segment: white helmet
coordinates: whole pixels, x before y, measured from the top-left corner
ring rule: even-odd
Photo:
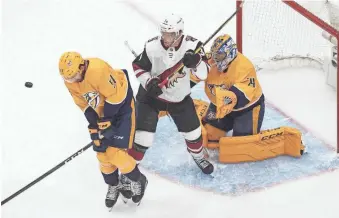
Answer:
[[[166,16],[164,20],[160,23],[160,31],[163,32],[175,32],[177,36],[178,36],[183,33],[184,27],[184,23],[183,19],[179,16],[174,14],[169,14],[171,15]]]

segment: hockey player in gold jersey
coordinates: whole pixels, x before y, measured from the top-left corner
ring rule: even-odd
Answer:
[[[238,51],[235,43],[229,35],[222,35],[215,39],[210,50],[211,56],[209,63],[211,67],[207,78],[205,81],[205,92],[211,102],[206,116],[203,121],[207,123],[206,128],[217,128],[226,132],[233,130],[233,136],[241,136],[257,134],[260,130],[265,112],[265,102],[263,93],[257,77],[255,68],[251,61]]]
[[[135,113],[133,92],[129,82],[127,70],[114,69],[106,62],[98,58],[90,58],[84,59],[78,52],[65,52],[61,57],[59,61],[59,71],[75,103],[83,112],[89,124],[88,127],[93,144],[93,148],[97,153],[97,158],[100,163],[100,169],[104,179],[108,186],[108,190],[105,201],[107,207],[112,208],[116,202],[120,193],[126,198],[131,198],[134,202],[139,204],[144,194],[145,189],[147,185],[147,179],[139,170],[135,160],[127,153],[127,149],[130,148],[134,140],[135,128]],[[118,170],[121,174],[120,179]]]
[[[219,161],[227,163],[262,160],[284,154],[299,157],[303,152],[304,147],[301,142],[301,133],[297,129],[285,127],[260,132],[265,112],[265,98],[258,80],[255,68],[251,61],[238,51],[235,43],[229,35],[225,34],[216,38],[211,46],[209,63],[211,67],[205,82],[205,92],[211,102],[206,112],[202,112],[202,120],[204,141],[204,145],[211,148],[219,147]],[[233,130],[232,137],[225,137],[227,132]],[[200,80],[191,75],[191,81],[197,82]],[[200,106],[201,110],[205,110],[204,107]]]

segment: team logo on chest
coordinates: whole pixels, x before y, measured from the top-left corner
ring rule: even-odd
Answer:
[[[167,88],[174,87],[175,87],[175,83],[178,83],[178,79],[183,78],[187,75],[186,74],[185,72],[178,72],[176,73],[171,76],[170,77],[166,86]]]
[[[177,72],[174,71],[181,66],[181,62],[180,60],[177,64],[170,68],[166,70],[161,74],[157,77],[161,80],[159,81],[164,81],[168,76],[168,81],[166,85],[164,86],[167,88],[175,87],[175,84],[179,82],[178,80],[185,77],[187,75],[185,71],[180,70]]]
[[[98,93],[96,92],[90,91],[83,95],[83,96],[87,102],[87,104],[93,108],[94,109],[96,109],[98,106],[100,102],[100,98]]]

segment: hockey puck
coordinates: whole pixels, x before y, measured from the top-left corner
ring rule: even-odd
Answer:
[[[28,88],[32,88],[33,84],[34,83],[29,82],[25,82],[25,86]]]

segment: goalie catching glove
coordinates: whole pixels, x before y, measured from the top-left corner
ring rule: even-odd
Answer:
[[[235,106],[237,102],[237,98],[234,92],[230,91],[219,86],[220,87],[215,87],[216,101],[216,109],[217,107],[216,115],[216,119],[220,119],[224,117],[231,112]]]

